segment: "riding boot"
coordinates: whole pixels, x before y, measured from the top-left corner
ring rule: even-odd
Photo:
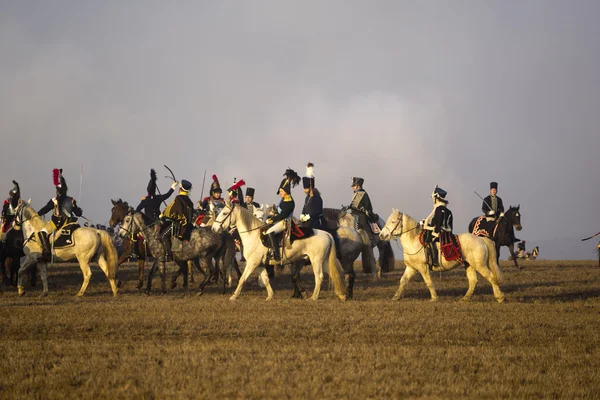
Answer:
[[[439,264],[439,260],[438,253],[437,249],[436,242],[432,242],[430,245],[430,249],[432,257],[432,266],[437,267]]]
[[[279,251],[279,244],[276,238],[275,235],[277,234],[273,233],[268,234],[268,235],[273,251],[273,258],[276,262],[281,263],[281,257]]]
[[[274,266],[270,265],[266,265],[265,268],[267,272],[269,279],[269,280],[273,280],[275,277]]]
[[[50,262],[51,260],[51,252],[49,240],[48,233],[44,232],[45,231],[40,231],[38,234],[39,241],[42,248],[42,253],[40,257],[38,257],[38,261],[46,262]]]

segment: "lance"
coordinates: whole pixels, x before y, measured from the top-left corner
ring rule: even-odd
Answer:
[[[600,235],[600,232],[599,232],[594,235],[580,240],[582,241],[586,241],[591,239],[599,235]]]

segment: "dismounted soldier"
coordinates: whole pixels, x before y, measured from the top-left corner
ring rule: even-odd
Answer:
[[[245,205],[248,210],[254,215],[256,209],[260,209],[260,204],[254,201],[255,189],[250,187],[249,186],[246,190],[245,199]]]
[[[269,238],[273,250],[274,260],[281,263],[281,258],[279,252],[279,244],[275,236],[286,229],[287,223],[292,216],[295,207],[295,203],[291,195],[291,189],[297,185],[300,181],[300,176],[293,170],[289,168],[284,173],[285,178],[281,182],[279,186],[278,193],[281,198],[278,208],[279,214],[268,218],[267,223],[272,225],[266,232]]]
[[[1,231],[2,233],[2,241],[4,241],[6,232],[10,229],[11,225],[14,220],[16,211],[20,198],[20,188],[18,182],[12,180],[14,187],[9,192],[9,197],[4,201],[2,210],[1,215],[3,222]]]
[[[241,187],[245,185],[245,182],[242,178],[241,180],[236,182],[236,178],[234,178],[234,184],[228,189],[229,201],[240,205],[245,208],[245,204],[243,200],[242,190]]]
[[[153,221],[158,219],[160,215],[160,205],[171,196],[176,188],[177,188],[178,182],[174,182],[169,189],[164,195],[156,195],[157,187],[156,183],[157,179],[155,170],[151,168],[150,175],[150,180],[147,187],[147,196],[143,197],[136,209],[137,212],[143,211],[145,215],[151,218]]]
[[[436,186],[431,196],[433,201],[433,210],[426,219],[421,221],[425,232],[423,239],[426,244],[429,244],[428,248],[430,252],[433,266],[438,266],[438,252],[435,244],[439,241],[439,236],[442,231],[448,232],[452,232],[453,224],[453,219],[452,212],[445,206],[449,203],[446,199],[447,192],[437,186]]]
[[[498,182],[490,182],[490,195],[484,198],[482,205],[482,211],[490,220],[493,219],[495,220],[504,215],[504,208],[503,203],[501,198],[497,196]]]
[[[213,174],[212,176],[213,182],[210,189],[209,196],[203,199],[201,204],[201,208],[208,214],[215,218],[216,218],[225,205],[225,200],[221,197],[222,193],[222,190],[217,176]]]
[[[42,248],[42,254],[39,258],[40,261],[50,261],[51,253],[49,239],[48,235],[61,228],[69,223],[76,222],[78,217],[82,216],[82,210],[77,205],[76,200],[67,195],[68,188],[65,180],[62,174],[62,169],[53,169],[53,181],[56,188],[56,197],[52,198],[47,204],[38,211],[38,215],[42,216],[53,210],[51,219],[42,230],[37,234]]]

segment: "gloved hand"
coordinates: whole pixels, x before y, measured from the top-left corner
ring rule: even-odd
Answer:
[[[266,221],[267,224],[272,224],[273,222],[272,218],[268,218]]]
[[[419,221],[419,225],[422,226],[424,226],[425,222],[425,219],[423,219]]]
[[[499,217],[503,217],[504,216],[504,212],[500,213]]]
[[[171,186],[171,189],[176,190],[179,183],[176,181],[175,180]]]
[[[492,210],[488,212],[488,216],[494,216],[495,215],[495,211]]]
[[[437,233],[434,231],[433,230],[432,235],[435,239],[436,238],[439,237],[439,233]]]

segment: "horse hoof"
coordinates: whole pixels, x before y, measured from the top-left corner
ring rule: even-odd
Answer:
[[[42,292],[39,296],[39,298],[43,298],[48,296],[48,292]]]
[[[119,278],[117,281],[116,287],[117,285],[117,288],[121,288],[123,283],[122,282]]]
[[[177,286],[177,282],[172,282],[170,287],[172,288],[170,289],[175,289]]]
[[[18,296],[21,297],[25,294],[25,291],[23,286],[18,286],[17,288],[18,292]]]
[[[394,295],[392,299],[393,301],[397,301],[400,300],[401,296],[397,295]]]
[[[136,288],[139,290],[141,290],[143,287],[143,282],[140,282],[137,286]]]
[[[236,301],[237,299],[237,297],[233,296],[232,296],[228,299],[231,301]]]
[[[498,303],[502,303],[506,301],[507,300],[503,297],[499,298],[496,299]]]
[[[470,298],[466,297],[461,298],[459,301],[465,303],[465,302],[469,302],[470,300]]]
[[[272,300],[272,297],[268,297],[264,300],[267,302]]]
[[[438,300],[438,298],[436,297],[431,299],[430,298],[430,302],[437,302]]]
[[[77,293],[75,296],[75,298],[79,298],[83,296],[83,294],[81,293]]]
[[[204,294],[203,291],[201,291],[201,290],[197,292],[197,296],[202,296]]]

